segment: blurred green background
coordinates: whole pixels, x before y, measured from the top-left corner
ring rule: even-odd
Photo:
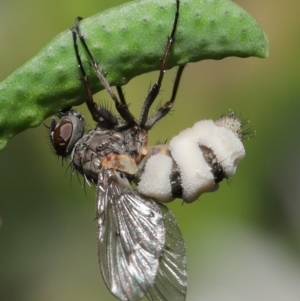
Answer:
[[[174,111],[150,132],[150,145],[161,139],[169,138],[201,119],[216,119],[230,109],[251,121],[250,125],[257,133],[256,137],[245,141],[247,155],[238,168],[237,175],[228,183],[224,182],[217,192],[202,196],[200,201],[184,206],[178,201],[169,205],[176,216],[186,243],[189,273],[189,284],[187,301],[261,301],[300,301],[300,185],[299,181],[300,161],[299,115],[300,111],[300,0],[281,1],[261,0],[235,1],[254,16],[270,38],[270,57],[264,60],[253,58],[244,59],[228,58],[221,61],[205,61],[189,65],[185,70]],[[26,131],[12,139],[0,154],[0,301],[97,300],[115,300],[108,292],[103,283],[98,266],[96,246],[96,227],[94,208],[94,188],[83,189],[83,180],[79,181],[56,156],[52,154],[45,125]],[[107,8],[127,1],[74,1],[0,0],[0,81],[31,57],[58,33],[73,25],[75,16],[87,17]],[[137,114],[150,84],[156,80],[156,72],[133,79],[124,89],[134,114]],[[176,70],[167,71],[159,100],[168,100]],[[96,96],[97,100],[110,99],[104,91]],[[88,112],[82,107],[82,111],[88,116]]]

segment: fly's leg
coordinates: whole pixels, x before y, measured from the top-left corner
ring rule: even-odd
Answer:
[[[175,40],[175,35],[179,17],[179,9],[180,1],[176,0],[176,11],[171,34],[168,38],[160,69],[158,80],[151,88],[142,106],[139,123],[129,111],[121,86],[117,86],[117,91],[120,99],[118,99],[104,75],[97,61],[96,61],[88,47],[83,35],[80,30],[79,23],[83,18],[78,17],[76,20],[76,25],[71,29],[73,34],[74,46],[79,66],[80,67],[88,97],[87,101],[87,105],[95,121],[99,122],[102,117],[110,126],[115,126],[118,124],[117,120],[112,113],[105,109],[100,107],[93,101],[92,92],[90,87],[88,78],[86,74],[80,57],[76,40],[78,36],[82,44],[91,60],[91,64],[102,84],[107,91],[114,102],[117,110],[126,123],[126,127],[134,126],[138,126],[143,129],[148,130],[152,128],[155,123],[166,115],[171,109],[175,100],[180,80],[184,67],[183,65],[179,67],[174,84],[171,98],[149,118],[148,117],[150,108],[157,96],[160,90],[166,68],[167,62],[173,45]]]
[[[119,89],[118,92],[121,97],[121,101],[119,101],[112,89],[110,85],[104,75],[97,61],[96,61],[88,47],[83,35],[80,30],[79,22],[83,19],[79,17],[76,20],[75,27],[72,28],[73,36],[75,32],[77,34],[85,50],[90,58],[92,66],[95,71],[97,76],[106,90],[109,94],[115,104],[116,109],[120,115],[124,120],[128,126],[138,125],[134,117],[130,112],[126,103],[123,93],[120,95]],[[95,111],[99,110],[93,105],[87,104],[90,111],[94,117]],[[77,52],[76,56],[80,58],[78,51],[78,45],[75,49],[75,51],[77,47]],[[79,65],[81,65],[81,71],[83,72],[82,62],[80,61]],[[89,92],[91,93],[90,87]],[[90,96],[89,94],[89,99],[91,99]],[[85,76],[87,79],[86,75]]]
[[[94,120],[98,123],[103,120],[106,121],[107,125],[111,127],[118,124],[118,120],[117,119],[110,111],[100,107],[94,102],[92,93],[88,77],[83,67],[82,61],[79,52],[77,41],[77,32],[75,28],[73,28],[75,27],[71,28],[73,39],[74,44],[74,48],[78,64],[79,67],[81,71],[83,81],[87,95],[87,98],[86,103],[91,114]]]
[[[171,34],[168,39],[165,49],[164,56],[163,56],[159,74],[157,82],[153,86],[150,90],[143,104],[141,111],[139,125],[140,123],[141,128],[148,130],[160,119],[169,112],[175,99],[180,79],[184,67],[179,67],[176,78],[171,99],[171,100],[164,105],[155,115],[148,120],[149,111],[151,106],[159,93],[166,68],[167,62],[173,45],[175,40],[175,35],[177,27],[179,16],[179,9],[180,1],[176,0],[176,9],[174,21],[172,30]]]
[[[148,119],[144,127],[146,130],[150,130],[154,125],[154,124],[162,118],[167,114],[168,114],[171,109],[176,98],[177,93],[182,73],[185,67],[186,66],[180,66],[177,71],[176,77],[174,83],[171,97],[169,101],[167,102],[162,106],[150,117]]]
[[[123,91],[121,86],[116,86],[119,97],[120,100],[123,105],[127,106],[127,105]]]

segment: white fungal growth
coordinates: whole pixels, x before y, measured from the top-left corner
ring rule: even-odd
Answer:
[[[145,169],[138,184],[138,191],[143,194],[156,199],[162,202],[167,202],[172,200],[174,196],[181,197],[184,201],[189,203],[195,201],[202,193],[214,191],[218,188],[218,182],[225,177],[230,177],[234,175],[236,171],[237,165],[245,156],[245,150],[242,141],[242,122],[232,114],[214,122],[211,120],[205,120],[195,123],[193,127],[185,130],[173,138],[168,146],[168,152],[164,151],[151,156],[145,164]]]
[[[244,158],[245,154],[245,150],[243,145],[241,141],[235,134],[235,133],[224,127],[214,125],[216,124],[211,120],[206,120],[195,123],[192,129],[194,134],[194,138],[195,142],[199,145],[203,145],[209,147],[214,153],[221,164],[225,173],[227,177],[235,175],[237,164]]]
[[[138,186],[138,190],[145,195],[156,198],[162,202],[168,202],[173,200],[171,192],[171,185],[169,176],[170,176],[172,168],[172,161],[171,157],[159,153],[149,158],[145,166],[145,169]]]
[[[172,156],[179,168],[181,177],[183,192],[183,199],[187,202],[191,202],[198,198],[198,196],[207,191],[213,190],[214,184],[214,177],[208,164],[205,160],[203,156],[199,147],[195,141],[193,128],[190,128],[183,131],[178,135],[173,138],[170,143],[169,149],[172,155]]]

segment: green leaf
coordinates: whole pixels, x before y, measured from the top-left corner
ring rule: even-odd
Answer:
[[[124,85],[131,79],[140,74],[159,69],[167,39],[172,29],[175,10],[175,0],[141,0],[129,2],[121,6],[113,8],[81,21],[80,26],[92,53],[99,62],[102,69],[111,85]],[[68,29],[57,36],[35,56],[0,83],[0,149],[4,148],[9,138],[28,128],[37,126],[46,118],[62,109],[83,103],[86,97],[74,51],[71,31]],[[179,23],[176,35],[176,39],[168,63],[168,68],[206,59],[220,59],[230,56],[247,57],[251,56],[264,57],[268,56],[268,44],[266,36],[257,23],[248,13],[231,1],[225,0],[181,0]],[[88,64],[84,51],[80,48],[81,55],[90,78],[93,93],[103,88]]]

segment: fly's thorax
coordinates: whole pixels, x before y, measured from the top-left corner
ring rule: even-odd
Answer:
[[[169,145],[149,148],[148,155],[144,158],[137,174],[136,180],[138,184],[138,191],[145,195],[155,198],[160,201],[165,202],[171,201],[175,198],[181,198],[186,202],[190,203],[199,198],[202,193],[215,191],[218,187],[218,183],[224,179],[235,175],[237,165],[245,155],[245,151],[242,142],[242,122],[237,118],[231,114],[216,121],[206,120],[195,123],[193,127],[183,131],[172,139]]]
[[[136,173],[137,169],[137,164],[142,156],[147,137],[146,131],[144,134],[137,130],[129,129],[121,131],[97,128],[85,134],[76,144],[71,156],[71,161],[74,167],[88,179],[96,183],[98,179],[98,173],[101,168],[119,170],[132,175]]]

